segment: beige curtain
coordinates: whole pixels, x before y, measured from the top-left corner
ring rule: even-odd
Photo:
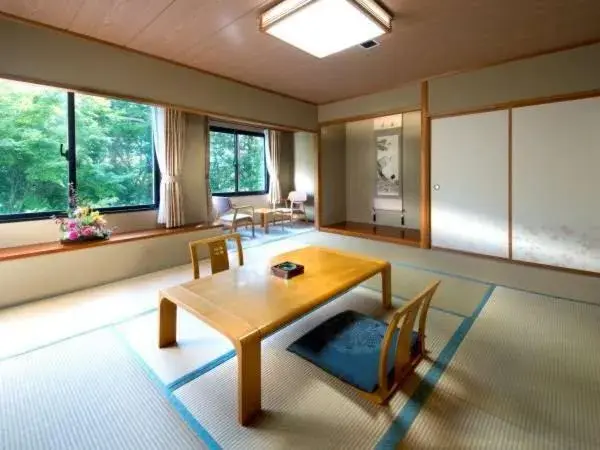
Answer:
[[[183,165],[185,130],[185,113],[169,108],[157,108],[157,116],[162,111],[163,118],[157,117],[156,123],[160,132],[160,122],[164,123],[164,139],[158,139],[155,146],[158,163],[161,174],[160,199],[158,217],[158,223],[165,224],[168,229],[184,225],[183,198],[180,177]]]
[[[206,201],[207,210],[206,219],[208,223],[212,223],[214,219],[213,214],[212,193],[210,183],[210,126],[208,117],[205,117],[205,173],[204,175],[205,179]]]
[[[268,148],[266,153],[267,161],[267,169],[270,177],[269,184],[269,202],[274,206],[281,201],[281,192],[279,178],[279,167],[281,147],[281,132],[273,130],[268,130]]]

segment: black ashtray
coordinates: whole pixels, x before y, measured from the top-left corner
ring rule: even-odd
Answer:
[[[285,279],[289,279],[304,273],[304,266],[288,261],[286,261],[271,267],[272,274],[278,277]]]

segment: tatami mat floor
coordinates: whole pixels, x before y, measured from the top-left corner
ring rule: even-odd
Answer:
[[[164,350],[157,350],[157,289],[191,279],[191,267],[187,265],[0,311],[0,409],[14,411],[0,423],[0,448],[52,448],[43,439],[71,431],[50,423],[38,434],[40,423],[27,418],[37,403],[26,396],[11,396],[11,406],[2,390],[19,389],[16,368],[24,361],[61,356],[70,343],[84,349],[90,336],[110,331],[110,343],[115,346],[114,336],[162,387],[182,423],[163,417],[182,444],[171,448],[188,447],[190,429],[210,448],[394,448],[586,448],[600,448],[600,430],[594,421],[600,414],[600,360],[594,346],[600,339],[600,279],[510,264],[461,255],[398,246],[325,233],[309,232],[245,249],[246,264],[258,263],[274,255],[307,245],[329,246],[388,259],[393,263],[393,292],[397,306],[435,279],[442,279],[428,328],[433,361],[424,363],[387,409],[364,404],[346,386],[284,350],[291,340],[338,310],[352,308],[377,314],[380,281],[377,277],[266,340],[263,355],[263,394],[267,414],[254,428],[242,428],[234,421],[235,355],[228,340],[187,314],[179,314],[179,346]],[[98,401],[97,395],[78,388],[57,414],[65,413],[71,427],[84,426],[95,411],[87,404]],[[56,379],[45,375],[46,365],[26,364],[35,395],[45,395],[35,384],[60,391]],[[110,362],[100,358],[93,375],[87,375],[91,386],[105,382],[103,370],[114,371],[131,366],[129,357]],[[131,437],[111,440],[112,448],[138,448],[137,421],[124,415],[122,421],[132,420]],[[86,442],[94,442],[116,423],[104,415],[97,420],[106,426],[91,428]],[[86,351],[69,353],[69,365],[86,364]],[[157,401],[148,388],[143,393]],[[161,411],[150,419],[160,420]],[[201,274],[209,273],[204,263]],[[130,404],[123,392],[124,405]]]
[[[409,431],[402,448],[459,448],[600,449],[600,430],[597,423],[600,413],[600,359],[597,350],[600,334],[600,307],[592,306],[504,288],[496,288],[486,306],[458,349],[451,363],[439,381],[434,392]]]

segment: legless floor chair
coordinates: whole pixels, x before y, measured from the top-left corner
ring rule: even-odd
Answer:
[[[240,235],[236,232],[231,234],[223,235],[195,241],[189,243],[189,247],[193,270],[194,279],[199,279],[198,249],[204,246],[208,247],[211,264],[212,275],[226,270],[230,268],[227,246],[227,241],[232,239],[236,243],[238,258],[238,262],[241,267],[244,263],[243,256],[243,252]]]
[[[288,349],[334,376],[358,389],[368,399],[378,404],[385,404],[400,386],[402,382],[425,356],[425,331],[427,316],[431,300],[440,283],[438,280],[394,313],[389,324],[354,311],[345,311],[329,319],[312,330],[290,345]],[[419,316],[418,332],[412,330]]]

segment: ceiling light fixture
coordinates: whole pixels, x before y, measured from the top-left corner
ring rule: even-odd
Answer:
[[[390,32],[391,28],[392,15],[388,12],[374,0],[284,0],[262,13],[260,17],[260,29],[265,32],[319,58],[327,56]]]

